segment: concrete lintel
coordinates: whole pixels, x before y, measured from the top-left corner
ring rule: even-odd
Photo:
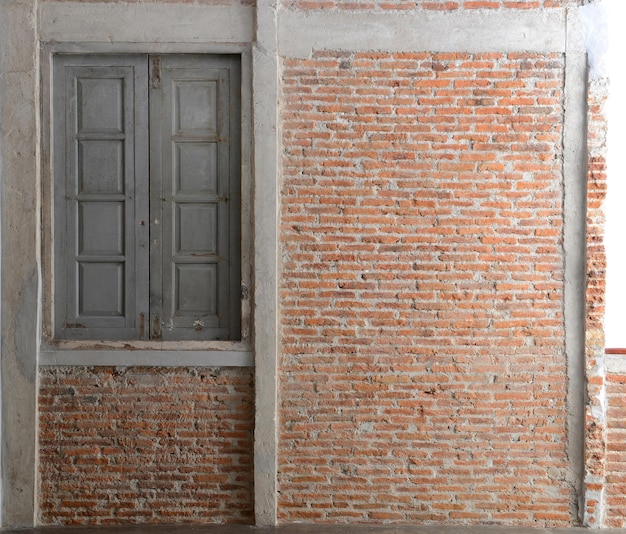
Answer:
[[[550,10],[527,12],[486,11],[458,12],[380,13],[328,12],[311,12],[281,11],[278,30],[280,55],[286,57],[307,58],[316,49],[362,51],[383,50],[391,52],[413,51],[452,52],[502,52],[513,51],[564,52],[566,39],[565,10],[554,9]]]
[[[250,42],[254,35],[254,8],[250,6],[217,6],[195,5],[179,3],[174,4],[109,2],[103,3],[79,2],[43,2],[40,7],[39,37],[43,41],[129,42],[159,43],[165,40],[172,42]],[[77,24],[75,20],[81,20],[81,24]]]
[[[59,366],[76,365],[89,367],[94,366],[147,366],[170,367],[249,367],[254,366],[254,360],[253,353],[248,351],[215,351],[205,350],[185,351],[167,350],[163,351],[93,350],[49,350],[40,352],[39,366]]]
[[[250,42],[233,43],[227,42],[190,42],[186,43],[168,42],[152,42],[148,43],[130,42],[117,42],[113,43],[103,42],[67,42],[42,42],[42,61],[48,61],[51,54],[59,53],[72,54],[109,54],[113,53],[128,54],[240,54],[245,55],[250,53]],[[45,80],[50,78],[50,73],[46,72]]]

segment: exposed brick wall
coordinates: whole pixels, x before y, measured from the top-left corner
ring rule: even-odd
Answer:
[[[421,9],[433,11],[477,10],[481,9],[498,10],[505,9],[522,10],[570,7],[582,5],[583,0],[281,0],[284,7],[291,9],[329,9],[352,10],[404,10]]]
[[[587,396],[585,439],[585,525],[602,525],[604,515],[606,451],[606,428],[605,417],[606,405],[604,352],[605,348],[604,329],[606,260],[604,245],[604,212],[603,205],[606,195],[606,126],[605,106],[607,95],[606,79],[590,83],[588,94],[588,153],[587,210],[587,275],[586,298],[585,348],[586,358]]]
[[[309,59],[284,59],[282,227],[282,339],[279,472],[279,521],[494,523],[543,526],[568,525],[575,520],[571,489],[566,483],[566,376],[563,327],[562,176],[563,59],[560,55],[510,54],[410,54],[322,52]]]
[[[608,86],[606,80],[591,82],[588,93],[588,150],[587,213],[587,319],[586,326],[588,330],[603,330],[605,307],[606,257],[604,245],[604,226],[605,222],[604,203],[606,198],[607,144],[607,130],[606,103],[608,95]],[[600,344],[604,350],[604,340]]]
[[[608,374],[607,379],[608,408],[607,419],[607,455],[606,478],[606,517],[605,526],[611,528],[621,528],[626,527],[626,376]]]
[[[40,521],[44,524],[95,524],[141,522],[220,522],[253,523],[253,372],[249,369],[58,368],[42,370],[40,376]]]

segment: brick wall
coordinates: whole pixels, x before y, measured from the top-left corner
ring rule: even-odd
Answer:
[[[39,443],[40,447],[40,521],[44,524],[97,524],[137,522],[214,522],[253,523],[253,372],[248,369],[57,368],[41,370],[39,403],[40,415]]]
[[[573,523],[572,490],[566,485],[566,377],[563,328],[562,191],[561,159],[563,59],[560,55],[508,54],[351,53],[319,52],[310,59],[284,59],[282,232],[282,337],[279,472],[279,520],[284,521],[446,522],[453,523],[487,522],[553,526]]]
[[[608,401],[607,424],[608,429],[607,434],[606,496],[606,517],[605,526],[611,528],[626,528],[626,374],[608,374],[607,379],[607,393]]]
[[[548,8],[557,8],[577,6],[587,2],[580,0],[450,0],[323,0],[281,0],[283,6],[289,9],[329,9],[352,10],[401,10],[422,9],[432,11],[476,10],[480,9],[499,10],[503,9],[524,10]]]

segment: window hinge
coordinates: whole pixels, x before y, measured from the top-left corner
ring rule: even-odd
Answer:
[[[155,340],[160,340],[162,336],[161,325],[160,317],[156,314],[153,318],[152,325],[152,329],[151,338]]]
[[[241,287],[241,300],[247,300],[249,297],[249,286],[246,284],[242,284]]]
[[[150,84],[152,89],[160,89],[161,83],[161,56],[151,56],[150,69]]]

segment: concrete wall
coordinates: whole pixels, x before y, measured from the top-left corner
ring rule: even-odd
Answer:
[[[272,523],[279,521],[492,523],[546,526],[623,525],[620,433],[620,360],[614,361],[607,379],[603,348],[603,82],[587,83],[580,1],[285,0],[174,2],[87,2],[3,0],[0,4],[0,134],[2,281],[2,524],[209,521]],[[54,51],[242,53],[244,68],[243,159],[252,297],[250,339],[241,346],[168,347],[152,346],[81,348],[51,344],[40,334],[49,320],[51,276],[50,266],[49,57]],[[198,444],[223,463],[204,463]],[[210,494],[210,502],[190,504],[197,491]],[[236,365],[222,368],[234,352]]]

